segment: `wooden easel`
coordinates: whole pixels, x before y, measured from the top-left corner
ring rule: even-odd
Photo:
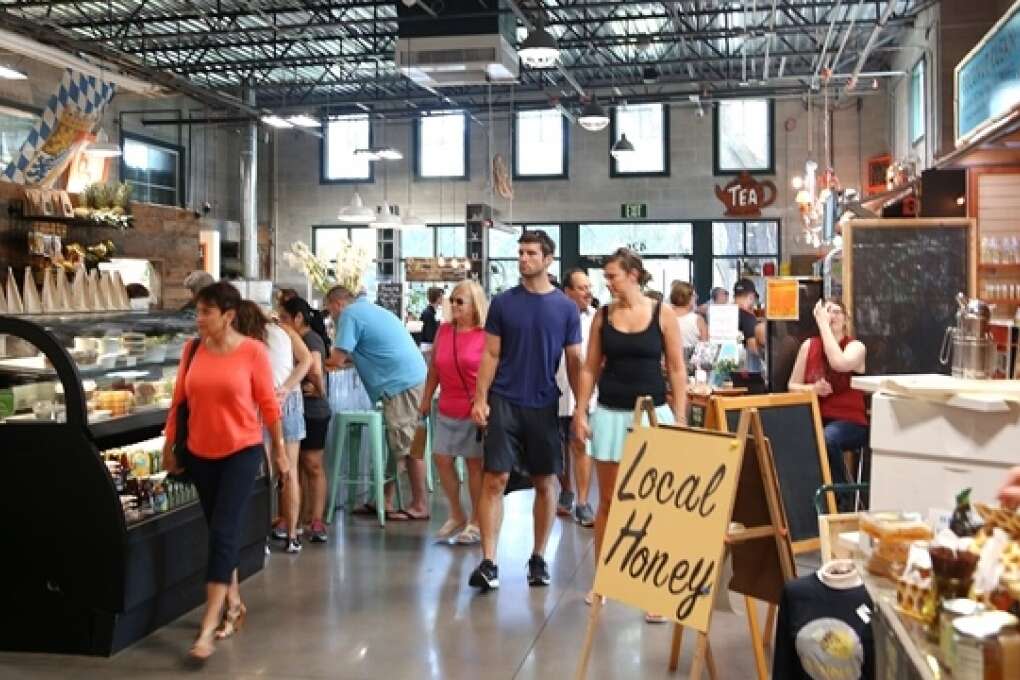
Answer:
[[[760,563],[772,569],[771,578],[753,583],[742,583],[748,626],[758,679],[767,680],[770,676],[766,653],[775,623],[776,606],[783,584],[795,576],[792,548],[781,501],[770,448],[766,439],[757,408],[743,410],[737,429],[737,436],[745,441],[744,457],[733,520],[744,525],[744,530],[727,534],[726,541],[730,553],[750,547],[752,541],[760,542],[755,545],[757,554],[775,559],[774,563]],[[716,672],[709,642],[699,638],[691,670],[691,680],[700,680],[704,663],[711,679],[716,679]],[[669,668],[675,672],[678,668],[683,636],[683,626],[675,623],[671,648]],[[764,634],[759,627],[756,598],[770,602]],[[742,578],[743,565],[737,563],[738,555],[734,554],[734,578],[727,588]],[[746,591],[753,591],[755,598]]]
[[[766,574],[776,577],[766,590],[777,595],[767,599],[776,601],[784,583],[795,575],[792,554],[773,464],[757,410],[749,409],[742,413],[735,438],[745,444],[737,495],[738,500],[730,520],[744,520],[744,530],[726,534],[727,553],[756,542],[758,546],[768,546],[779,572]],[[747,596],[746,601],[751,644],[759,680],[765,680],[769,677],[762,634],[759,629],[754,602]],[[706,667],[712,680],[718,677],[708,633],[699,630],[689,680],[700,680]],[[586,677],[596,629],[603,605],[601,595],[595,594],[575,679],[582,680]],[[674,627],[670,652],[669,669],[674,672],[678,669],[685,625],[677,623]],[[635,410],[634,427],[641,427],[641,413],[647,413],[651,427],[659,426],[650,400],[641,400]],[[745,523],[751,516],[759,518],[752,524]],[[753,455],[748,455],[749,444],[753,444]],[[728,588],[729,584],[718,583],[718,588]],[[766,640],[772,636],[767,627]]]

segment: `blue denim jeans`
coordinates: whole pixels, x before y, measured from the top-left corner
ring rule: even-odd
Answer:
[[[868,428],[858,424],[846,421],[830,421],[825,424],[824,434],[831,475],[833,483],[848,483],[843,458],[843,451],[858,449],[868,444]]]

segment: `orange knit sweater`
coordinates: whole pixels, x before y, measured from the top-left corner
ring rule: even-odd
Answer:
[[[185,346],[165,430],[168,441],[174,441],[176,434],[176,408],[186,394],[189,410],[187,449],[195,456],[210,459],[224,458],[240,450],[263,442],[263,424],[272,425],[280,420],[280,409],[275,395],[271,367],[265,347],[256,340],[245,337],[236,349],[225,355],[216,354],[200,345],[184,378],[184,362],[190,346]]]

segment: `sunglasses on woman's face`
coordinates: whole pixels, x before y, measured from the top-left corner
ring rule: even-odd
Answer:
[[[454,297],[452,298],[451,299],[451,303],[457,305],[465,305],[467,304],[467,300],[463,298],[458,297]]]

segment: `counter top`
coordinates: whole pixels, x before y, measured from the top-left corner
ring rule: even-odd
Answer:
[[[871,393],[883,393],[899,397],[934,402],[961,409],[990,413],[1010,412],[1010,406],[1020,404],[1020,380],[967,380],[939,374],[914,374],[910,375],[871,376],[854,376],[850,384],[856,389]]]

